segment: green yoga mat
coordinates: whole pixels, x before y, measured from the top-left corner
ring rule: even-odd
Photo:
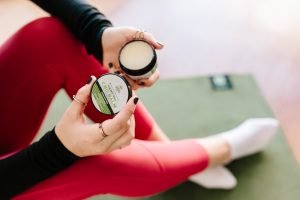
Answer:
[[[201,77],[185,79],[167,80],[161,80],[152,88],[141,90],[138,94],[160,125],[170,138],[177,139],[196,137],[201,137],[225,131],[235,127],[247,118],[260,117],[272,117],[273,115],[251,76],[242,76],[231,76],[233,86],[233,90],[212,90],[208,77]],[[300,169],[292,155],[281,132],[279,132],[271,143],[264,152],[245,158],[235,161],[228,166],[238,179],[238,184],[236,188],[230,191],[218,190],[208,190],[200,187],[190,182],[186,182],[170,190],[146,199],[151,200],[245,200],[295,200],[300,199]],[[53,126],[53,120],[49,124],[49,119],[57,118],[61,114],[56,112],[59,109],[62,102],[68,102],[60,93],[54,101],[47,118],[48,123],[43,126],[43,131]],[[99,200],[110,199],[119,200],[124,198],[112,196],[98,196],[89,199],[92,200]]]
[[[152,89],[142,91],[140,95],[145,104],[157,120],[165,132],[173,139],[178,139],[211,135],[217,133],[230,129],[236,126],[246,119],[256,117],[272,117],[273,115],[251,76],[231,76],[233,86],[233,90],[212,90],[210,82],[207,77],[187,79],[161,81]],[[293,157],[285,140],[280,131],[264,152],[233,162],[228,166],[237,178],[238,184],[236,188],[230,191],[216,190],[209,190],[201,188],[192,183],[187,182],[172,189],[149,199],[158,200],[171,200],[182,199],[197,200],[201,199],[218,200],[281,200],[285,199],[292,200],[300,199],[300,169]]]

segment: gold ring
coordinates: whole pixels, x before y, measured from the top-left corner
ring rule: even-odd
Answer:
[[[143,40],[144,38],[144,31],[141,31],[139,35],[139,40]]]
[[[143,40],[144,38],[144,33],[147,31],[143,30],[139,30],[137,31],[136,31],[133,37],[134,40]]]
[[[137,40],[138,37],[137,36],[139,33],[139,31],[136,31],[133,37],[134,40]]]
[[[99,129],[101,130],[101,134],[103,137],[104,138],[108,136],[105,132],[104,133],[103,127],[101,123],[99,123]]]
[[[140,40],[144,40],[144,35],[146,31],[147,30],[142,30],[141,33],[140,37],[141,36],[140,38],[142,39]]]
[[[84,102],[76,98],[76,95],[73,95],[73,100],[78,103],[84,105],[82,106],[87,106],[87,103]]]

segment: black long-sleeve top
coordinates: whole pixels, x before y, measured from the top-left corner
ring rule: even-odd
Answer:
[[[15,195],[25,190],[35,184],[53,175],[69,166],[79,158],[67,150],[57,137],[54,131],[50,131],[37,142],[24,149],[16,154],[4,159],[0,160],[0,199],[9,199]],[[94,7],[90,5],[84,0],[31,0],[46,11],[60,19],[74,34],[78,39],[84,43],[88,52],[96,57],[100,61],[102,61],[102,35],[105,28],[112,26],[111,22],[105,18],[106,17]]]
[[[101,40],[103,32],[106,28],[112,26],[112,23],[101,13],[94,7],[89,4],[84,0],[32,0],[33,2],[52,15],[58,17],[62,22],[66,24],[78,39],[82,41],[85,45],[88,53],[93,54],[98,60],[102,61],[102,42]]]
[[[0,199],[9,199],[13,196],[23,191],[33,185],[47,178],[64,169],[73,163],[79,158],[67,149],[65,147],[58,138],[53,130],[46,133],[39,141],[32,144],[28,147],[10,157],[0,160]]]

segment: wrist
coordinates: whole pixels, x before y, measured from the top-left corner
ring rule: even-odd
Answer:
[[[73,144],[72,146],[71,140],[68,139],[64,133],[64,131],[60,128],[59,124],[58,126],[54,127],[53,132],[54,133],[61,144],[62,146],[63,144],[64,148],[77,157],[81,157],[76,150],[75,146]]]
[[[104,55],[104,48],[103,41],[105,41],[105,37],[103,37],[105,33],[106,33],[108,29],[109,30],[111,26],[107,26],[103,27],[98,31],[96,43],[99,48],[100,49],[97,49],[95,53],[94,54],[94,55],[100,62],[101,63],[104,65],[103,61]]]
[[[75,154],[66,147],[65,145],[58,136],[57,132],[56,134],[55,126],[52,131],[50,133],[50,142],[52,147],[55,147],[55,149],[53,149],[53,153],[54,151],[56,155],[60,157],[64,157],[66,162],[72,162],[78,159],[79,157],[79,156]]]

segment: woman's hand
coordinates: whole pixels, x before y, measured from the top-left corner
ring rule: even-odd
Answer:
[[[119,57],[119,53],[122,47],[128,42],[137,39],[142,39],[146,41],[150,44],[156,49],[162,49],[163,45],[155,39],[151,33],[146,32],[142,32],[138,29],[130,27],[108,27],[103,33],[102,37],[103,59],[103,65],[111,72],[115,72],[117,71],[123,75],[129,82],[132,88],[135,90],[139,89],[141,87],[149,87],[153,85],[159,78],[159,74],[158,69],[149,79],[142,79],[137,81],[131,79],[123,73],[121,69],[120,69],[118,57]]]
[[[93,75],[88,84],[79,89],[73,101],[60,120],[55,128],[55,131],[58,137],[65,147],[76,155],[82,157],[108,153],[114,150],[122,148],[129,145],[135,134],[135,122],[133,114],[138,101],[138,97],[132,97],[124,108],[112,119],[104,121],[101,128],[99,123],[93,124],[87,124],[84,115],[85,103],[89,102],[89,97],[92,86],[96,79]]]

